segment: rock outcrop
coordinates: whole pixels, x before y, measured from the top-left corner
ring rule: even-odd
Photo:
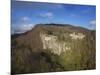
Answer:
[[[59,55],[63,52],[70,50],[71,48],[66,45],[68,43],[60,41],[59,41],[57,36],[45,34],[40,34],[41,40],[43,43],[43,49],[47,49],[54,53]]]
[[[85,35],[81,33],[76,33],[74,32],[70,34],[70,37],[73,39],[82,39],[86,36]]]

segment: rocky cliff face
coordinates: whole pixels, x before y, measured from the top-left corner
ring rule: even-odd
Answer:
[[[94,69],[95,69],[95,31],[94,31],[79,27],[75,27],[70,25],[49,24],[43,25],[45,24],[40,24],[38,25],[37,25],[31,30],[25,33],[15,36],[17,35],[13,35],[11,43],[11,60],[12,66],[11,66],[13,75],[14,74],[25,73],[48,72],[63,71],[81,70]]]
[[[41,33],[40,36],[41,40],[43,44],[43,49],[47,49],[54,53],[59,55],[64,52],[71,50],[71,47],[67,45],[67,42],[65,41],[60,40],[59,41],[58,36],[50,35]],[[81,39],[79,40],[81,40],[85,38],[85,35],[81,33],[79,33],[75,34],[75,31],[74,33],[70,33],[70,34],[63,37],[66,38],[66,36],[67,36],[73,40]]]
[[[45,34],[40,34],[41,39],[43,44],[43,49],[47,49],[51,51],[52,53],[60,55],[61,53],[66,51],[69,50],[71,50],[69,49],[71,48],[66,46],[66,42],[60,42],[57,37],[57,36]]]

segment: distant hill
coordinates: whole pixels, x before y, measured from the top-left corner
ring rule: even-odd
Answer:
[[[48,72],[65,71],[82,70],[95,69],[95,64],[96,66],[95,59],[95,51],[96,53],[95,42],[96,38],[95,37],[95,30],[89,30],[85,28],[80,27],[76,27],[72,25],[66,24],[37,24],[33,29],[24,33],[20,34],[15,34],[11,36],[11,72],[12,74],[27,73],[35,73]]]

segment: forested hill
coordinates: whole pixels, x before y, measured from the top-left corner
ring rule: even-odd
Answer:
[[[73,26],[74,25],[64,24],[37,24],[33,29],[24,33],[20,34],[15,34],[11,36],[11,64],[12,62],[11,70],[12,74],[27,73],[33,73],[48,72],[65,71],[82,70],[95,69],[95,51],[96,53],[95,42],[96,38],[95,37],[95,30],[90,30],[85,28]]]

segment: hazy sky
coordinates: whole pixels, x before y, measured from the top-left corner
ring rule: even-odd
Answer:
[[[95,29],[96,23],[96,8],[95,6],[83,5],[78,5],[66,4],[62,4],[46,3],[32,2],[16,1],[12,1],[11,12],[11,25],[12,29],[11,32],[14,33],[19,33],[24,32],[30,29],[36,24],[44,23],[42,24],[49,23],[55,23],[59,24],[57,23],[64,24],[72,24],[72,25],[84,27],[90,29]]]

